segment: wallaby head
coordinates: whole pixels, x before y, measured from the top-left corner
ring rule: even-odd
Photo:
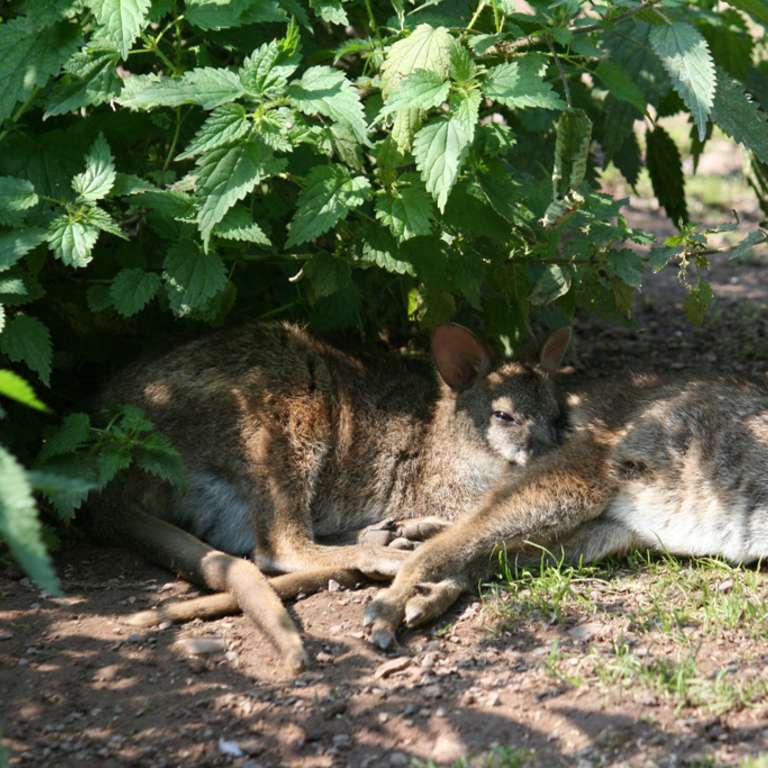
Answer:
[[[493,454],[511,463],[522,466],[560,443],[566,420],[564,406],[553,378],[560,366],[571,337],[570,328],[562,328],[552,334],[543,346],[538,364],[533,366],[517,362],[506,362],[493,370],[488,349],[471,331],[457,324],[446,324],[436,328],[432,335],[432,354],[440,376],[452,393],[456,417],[464,436],[483,446]]]

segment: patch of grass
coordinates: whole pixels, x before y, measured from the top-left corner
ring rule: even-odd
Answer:
[[[540,765],[535,752],[529,749],[513,748],[494,745],[489,752],[470,758],[463,758],[451,764],[451,768],[525,768]],[[412,768],[438,768],[438,764],[431,760],[427,761],[415,760],[411,763]]]
[[[578,673],[566,669],[566,665],[576,657],[572,656],[565,656],[561,648],[559,639],[555,639],[545,660],[543,666],[548,675],[558,682],[570,688],[577,688],[581,686],[584,681],[582,676]]]

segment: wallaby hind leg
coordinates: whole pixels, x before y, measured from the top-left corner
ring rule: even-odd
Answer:
[[[184,531],[133,506],[118,522],[120,532],[129,538],[150,559],[165,567],[175,571],[190,581],[215,591],[226,591],[232,595],[240,608],[264,633],[280,653],[288,668],[294,673],[306,667],[307,658],[299,632],[276,593],[264,575],[253,563],[215,550]]]

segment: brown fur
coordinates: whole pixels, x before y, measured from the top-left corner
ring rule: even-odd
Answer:
[[[383,648],[389,645],[400,622],[415,625],[437,617],[462,593],[494,573],[494,553],[503,545],[512,556],[531,556],[530,542],[564,554],[569,561],[594,560],[636,547],[649,547],[686,555],[719,555],[740,563],[768,555],[768,392],[743,382],[716,380],[666,384],[652,377],[627,377],[617,382],[600,383],[587,390],[572,392],[571,434],[561,448],[544,456],[523,474],[510,475],[485,496],[474,512],[424,545],[401,569],[391,587],[383,592],[368,606],[365,623],[373,625],[373,640]]]
[[[563,411],[549,372],[557,368],[571,334],[556,332],[544,348],[538,368],[508,362],[492,372],[486,348],[466,329],[453,325],[436,328],[431,345],[440,376],[412,371],[395,358],[366,365],[314,339],[296,326],[272,324],[223,331],[179,348],[148,365],[138,365],[114,380],[100,402],[137,404],[173,442],[184,459],[188,483],[184,492],[136,471],[101,494],[95,506],[118,526],[118,531],[155,559],[214,589],[229,591],[296,668],[305,662],[298,633],[260,570],[291,572],[338,568],[391,578],[409,553],[364,542],[335,547],[319,542],[323,538],[337,542],[387,518],[414,519],[429,516],[416,530],[434,532],[474,507],[477,499],[503,476],[558,445]],[[251,555],[257,566],[232,555]]]

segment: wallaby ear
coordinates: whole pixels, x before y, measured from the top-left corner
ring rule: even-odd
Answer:
[[[564,355],[572,339],[572,331],[571,327],[567,326],[554,331],[545,342],[540,354],[540,366],[546,371],[550,373],[554,373],[558,372],[561,366]]]
[[[461,390],[471,385],[475,378],[490,372],[491,358],[484,344],[469,329],[454,323],[438,325],[433,331],[431,341],[433,359],[440,375],[447,385],[455,390]]]

